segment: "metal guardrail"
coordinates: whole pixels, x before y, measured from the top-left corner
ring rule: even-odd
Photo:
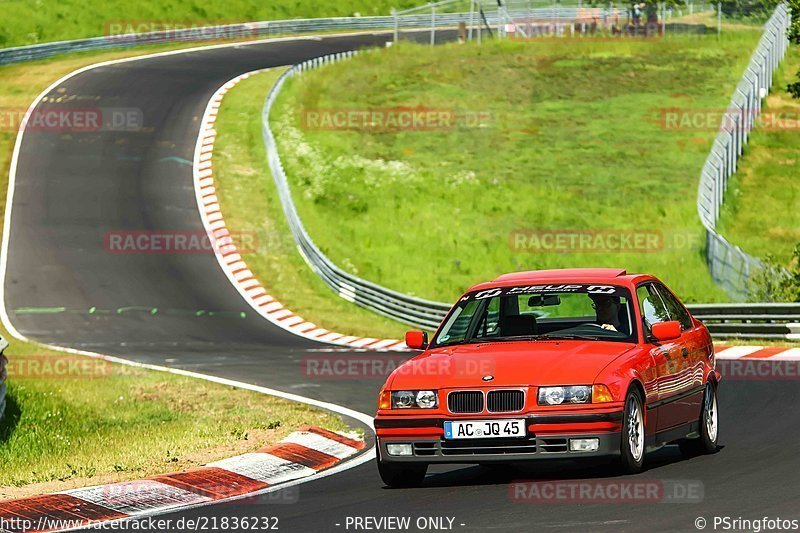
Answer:
[[[737,88],[721,124],[711,150],[702,169],[698,191],[697,208],[700,219],[707,232],[706,260],[713,279],[725,288],[731,297],[744,301],[749,295],[751,274],[762,267],[762,261],[749,255],[716,232],[716,225],[730,177],[736,171],[738,160],[761,111],[763,97],[767,95],[772,84],[773,76],[789,46],[787,30],[791,23],[791,13],[786,3],[780,3],[765,26],[763,35]]]
[[[8,342],[0,335],[0,421],[3,417],[5,412],[7,385],[6,387],[7,370],[6,366],[7,362],[5,355],[3,355],[4,350],[8,347]]]
[[[774,303],[770,304],[753,303],[749,304],[696,304],[688,306],[693,315],[707,326],[712,335],[719,337],[729,337],[755,339],[777,339],[800,340],[800,303]]]

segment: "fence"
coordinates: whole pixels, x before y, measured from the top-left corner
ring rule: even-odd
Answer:
[[[765,25],[763,35],[735,92],[701,173],[698,193],[697,208],[701,221],[707,231],[706,248],[706,259],[712,278],[726,290],[733,299],[747,300],[750,292],[751,273],[763,267],[761,261],[747,254],[716,232],[716,225],[730,177],[736,170],[738,161],[752,129],[761,111],[761,102],[768,92],[772,84],[773,74],[785,54],[789,44],[787,30],[791,22],[791,16],[787,3],[781,3]]]
[[[683,15],[683,10],[679,12],[663,3],[648,14],[643,11],[631,12],[631,4],[607,2],[601,7],[583,4],[581,0],[506,0],[502,2],[483,0],[443,0],[400,11],[393,11],[394,23],[394,41],[400,40],[405,30],[417,30],[424,28],[430,30],[430,44],[437,43],[436,31],[440,28],[450,30],[462,24],[460,39],[481,41],[485,33],[490,37],[557,37],[590,34],[604,30],[622,34],[642,36],[663,34],[668,31],[672,33],[701,33],[707,31],[704,24],[667,23],[672,19]],[[701,2],[696,6],[690,1],[683,7],[688,15],[712,9],[712,5]]]

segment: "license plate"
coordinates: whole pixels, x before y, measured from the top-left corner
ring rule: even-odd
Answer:
[[[526,436],[526,432],[525,421],[521,419],[497,419],[493,420],[461,421],[444,421],[445,439],[469,439],[522,437]]]

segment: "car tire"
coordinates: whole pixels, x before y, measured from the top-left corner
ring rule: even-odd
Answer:
[[[687,457],[714,453],[717,451],[718,435],[718,410],[717,389],[714,383],[708,382],[705,386],[699,421],[699,437],[696,438],[679,441],[679,447],[683,455]]]
[[[620,450],[620,464],[623,472],[629,474],[640,473],[644,465],[645,447],[644,403],[638,389],[634,388],[627,393],[623,415]]]
[[[427,470],[427,464],[403,463],[387,463],[382,461],[378,461],[378,470],[381,478],[385,485],[391,488],[406,488],[417,487],[421,485],[425,477]]]

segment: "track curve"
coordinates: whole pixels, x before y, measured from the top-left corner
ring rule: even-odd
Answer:
[[[107,253],[104,246],[105,232],[123,230],[203,230],[193,191],[191,162],[202,114],[210,97],[219,86],[238,74],[365,46],[382,45],[387,35],[356,35],[212,48],[133,61],[88,70],[62,82],[47,94],[65,108],[100,106],[141,109],[147,129],[139,132],[26,132],[20,145],[16,164],[4,286],[5,309],[16,329],[34,340],[235,379],[343,405],[372,414],[380,380],[308,380],[300,371],[300,359],[323,345],[292,335],[256,316],[230,284],[212,255],[128,255]],[[637,479],[700,481],[705,491],[702,504],[511,503],[508,482],[522,478],[607,478],[611,474],[603,467],[557,463],[522,470],[437,467],[421,490],[383,490],[372,463],[301,486],[296,504],[276,505],[257,498],[165,515],[171,517],[278,515],[282,532],[346,531],[347,516],[452,516],[454,529],[511,531],[558,530],[693,531],[697,516],[800,518],[798,482],[800,421],[800,385],[792,379],[780,381],[726,381],[720,391],[722,451],[715,455],[683,461],[674,446],[665,448],[651,456],[651,468]]]

